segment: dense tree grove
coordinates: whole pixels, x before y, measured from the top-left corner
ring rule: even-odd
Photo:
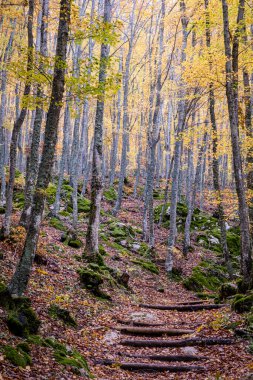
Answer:
[[[1,0],[0,5],[0,180],[1,241],[5,244],[16,229],[23,229],[22,253],[15,262],[15,270],[7,280],[5,294],[9,300],[20,299],[32,285],[29,281],[40,240],[42,223],[61,223],[67,219],[68,228],[62,240],[78,242],[80,228],[84,234],[81,261],[93,269],[105,265],[101,249],[103,233],[103,216],[109,212],[112,228],[125,228],[120,220],[127,207],[123,200],[140,205],[139,213],[141,219],[139,244],[146,247],[151,261],[155,257],[161,229],[166,228],[166,248],[162,265],[167,277],[172,278],[178,271],[177,262],[178,250],[182,253],[183,266],[194,252],[196,241],[207,249],[218,244],[228,282],[237,283],[241,294],[249,294],[253,286],[252,250],[253,222],[253,145],[252,112],[253,86],[253,3],[242,0],[134,0],[21,0],[11,1]],[[238,265],[235,269],[234,249],[230,242],[232,230],[237,230]],[[118,243],[129,248],[129,240],[119,233]],[[95,293],[100,294],[96,280],[92,285]],[[110,210],[103,208],[103,200],[109,201]],[[82,276],[88,280],[90,270]]]

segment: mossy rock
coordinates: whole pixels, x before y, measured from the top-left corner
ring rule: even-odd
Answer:
[[[229,297],[233,296],[237,293],[238,289],[237,285],[233,283],[226,283],[222,284],[219,290],[219,296],[221,300],[225,299]]]
[[[76,350],[70,350],[66,352],[56,349],[54,353],[54,355],[55,361],[64,366],[71,367],[71,368],[74,373],[81,374],[83,375],[83,371],[79,371],[84,369],[86,377],[91,377],[91,375],[88,364],[83,355],[82,355]]]
[[[248,312],[250,311],[253,306],[253,294],[246,295],[242,294],[237,294],[234,299],[231,306],[233,310],[239,313]]]
[[[75,320],[72,316],[68,310],[61,308],[57,305],[56,304],[52,304],[49,309],[49,315],[50,315],[55,318],[57,318],[61,320],[67,325],[74,327],[78,326]]]
[[[79,239],[70,239],[68,242],[68,246],[70,246],[70,247],[78,249],[82,247],[83,245],[82,241]]]
[[[58,230],[62,231],[66,231],[67,229],[66,225],[65,227],[64,225],[58,218],[54,217],[50,219],[49,224],[52,227]]]
[[[41,323],[33,309],[30,307],[22,306],[16,310],[11,310],[8,315],[7,318],[6,322],[9,329],[11,333],[18,336],[25,337],[29,335],[30,334],[36,334],[39,328]]]
[[[117,193],[114,187],[110,187],[110,188],[104,191],[103,195],[106,201],[110,202],[111,203],[115,201],[116,201],[117,197]]]
[[[155,274],[159,274],[159,270],[157,266],[153,263],[150,261],[146,261],[142,259],[132,259],[131,262],[138,265],[147,270]]]
[[[31,357],[29,356],[27,352],[23,351],[24,350],[19,347],[15,348],[11,346],[7,345],[5,346],[4,347],[3,352],[6,359],[10,361],[13,365],[24,368],[28,365],[31,365],[32,363]]]
[[[132,226],[122,223],[117,222],[113,222],[109,224],[109,228],[110,234],[113,238],[119,240],[119,241],[126,238],[134,238],[135,236],[135,232]]]
[[[84,287],[89,290],[96,295],[100,293],[100,291],[99,286],[103,283],[103,279],[101,275],[96,271],[88,267],[84,267],[80,269],[79,268],[78,272],[80,279],[81,282]]]
[[[183,281],[183,285],[184,285],[186,289],[191,290],[197,292],[203,292],[204,290],[217,291],[220,287],[227,279],[226,269],[223,267],[213,262],[202,261],[199,265],[194,268],[191,275]]]
[[[25,342],[22,342],[17,345],[17,349],[27,353],[29,354],[31,351],[30,347],[28,343],[24,341]]]

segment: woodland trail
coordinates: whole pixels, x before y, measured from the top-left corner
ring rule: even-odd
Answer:
[[[157,228],[158,241],[156,245],[158,256],[156,261],[160,271],[159,284],[155,276],[143,276],[136,278],[131,285],[137,300],[141,300],[140,304],[136,302],[126,305],[120,305],[116,307],[117,312],[111,327],[113,349],[108,351],[104,357],[97,360],[97,365],[104,374],[103,380],[108,380],[112,377],[121,380],[132,379],[136,380],[163,379],[243,379],[248,367],[250,358],[243,340],[236,338],[232,332],[222,327],[222,321],[233,322],[233,317],[229,305],[213,305],[213,301],[201,301],[192,293],[188,291],[179,283],[167,280],[163,267],[165,255],[164,236],[168,232]],[[132,223],[137,221],[138,204],[133,209],[124,205],[128,212],[120,216],[121,221]],[[193,256],[189,255],[188,262],[185,269],[186,273],[195,265]],[[182,330],[193,330],[188,334],[181,334]],[[160,310],[170,305],[171,310]],[[169,334],[170,330],[174,330],[174,334]],[[167,329],[167,334],[160,332]]]
[[[237,338],[229,327],[241,320],[241,316],[231,311],[229,306],[206,310],[213,301],[202,301],[191,292],[186,290],[180,282],[169,280],[164,270],[164,263],[168,230],[156,227],[156,254],[155,262],[159,269],[158,275],[133,264],[134,253],[130,256],[124,255],[116,248],[109,245],[104,245],[107,252],[106,264],[121,271],[126,271],[130,274],[129,290],[120,289],[109,284],[104,289],[112,298],[111,302],[100,300],[80,287],[77,271],[80,267],[81,250],[76,250],[61,243],[62,232],[51,227],[45,222],[42,232],[40,252],[46,260],[46,264],[35,264],[31,279],[32,286],[27,293],[42,323],[41,334],[44,338],[53,337],[70,347],[74,347],[87,359],[91,372],[96,380],[162,380],[166,379],[199,380],[234,380],[249,379],[248,374],[252,372],[252,357],[248,351],[249,341]],[[31,345],[33,363],[30,368],[19,370],[6,361],[0,362],[0,372],[5,380],[21,379],[38,380],[74,380],[83,378],[65,368],[54,360],[52,349]],[[180,347],[152,347],[123,345],[121,341],[177,341],[210,338],[232,340],[232,344],[205,345],[188,341]],[[142,204],[132,197],[124,200],[118,221],[139,227],[141,223],[141,210]],[[197,265],[203,255],[202,247],[195,246],[187,261],[182,258],[180,238],[175,254],[176,266],[183,268],[183,276],[189,275],[193,267]],[[13,253],[19,254],[21,245],[19,241],[15,244],[1,243],[0,247],[5,254],[5,259],[1,267],[4,278],[8,279],[14,269],[16,258]],[[49,316],[48,309],[52,303],[56,302],[71,311],[77,322],[77,328],[71,328]],[[1,322],[2,344],[16,345],[20,340],[9,333],[2,318]],[[139,304],[150,305],[176,305],[177,310],[150,309]],[[124,363],[126,368],[129,363],[142,363],[142,369],[134,371],[120,368],[119,363]],[[121,329],[142,328],[142,334],[135,335]],[[173,373],[166,370],[170,366],[176,366],[187,371]],[[151,372],[144,367],[151,364],[157,370],[160,365],[159,371]],[[111,210],[111,206],[104,202],[103,207],[106,212]],[[79,231],[85,231],[86,223],[79,224]],[[108,222],[106,214],[102,221],[105,227]],[[183,310],[187,306],[195,311]],[[205,305],[203,310],[195,310],[201,306]],[[188,371],[193,365],[195,371]]]

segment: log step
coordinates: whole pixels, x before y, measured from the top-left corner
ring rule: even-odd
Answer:
[[[138,321],[127,320],[117,319],[117,323],[125,325],[129,325],[141,327],[156,327],[163,326],[166,324],[162,322],[161,323],[149,322],[142,321],[144,322],[139,321],[137,322]]]
[[[122,369],[126,370],[135,371],[146,371],[161,372],[165,372],[167,371],[172,373],[175,372],[185,372],[196,371],[201,372],[206,370],[206,368],[202,366],[198,366],[176,365],[168,365],[148,363],[141,363],[121,362],[119,363],[115,361],[109,360],[104,360],[103,363],[105,365],[116,365]]]
[[[206,310],[217,309],[227,306],[224,304],[196,304],[190,305],[192,304],[182,305],[156,305],[140,304],[139,307],[144,308],[162,310],[172,310],[184,312],[185,311],[191,311]]]
[[[130,327],[132,326],[127,327],[117,326],[116,329],[117,330],[121,331],[121,333],[138,335],[155,336],[160,336],[165,335],[174,336],[188,334],[192,334],[196,331],[188,329],[178,329],[158,328],[138,327]]]
[[[169,340],[123,340],[120,342],[122,345],[136,347],[175,347],[196,346],[201,346],[222,345],[226,345],[233,344],[235,340],[223,338],[189,338],[191,339]]]
[[[172,362],[187,362],[196,361],[207,360],[208,358],[209,357],[194,355],[142,355],[134,354],[132,355],[128,354],[124,354],[120,353],[120,355],[125,356],[130,358],[141,359],[153,360],[157,361]]]

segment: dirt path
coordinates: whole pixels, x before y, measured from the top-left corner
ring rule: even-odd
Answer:
[[[68,247],[60,242],[62,232],[51,227],[45,222],[42,230],[38,252],[48,260],[45,266],[34,265],[27,296],[31,298],[32,304],[41,321],[40,335],[44,337],[53,337],[65,345],[76,348],[88,361],[91,371],[97,380],[152,380],[174,379],[241,380],[252,371],[252,357],[247,351],[249,342],[235,338],[232,330],[227,329],[230,323],[241,320],[241,316],[231,312],[229,307],[211,310],[200,310],[193,312],[182,312],[174,310],[154,310],[139,307],[139,304],[164,305],[179,303],[187,303],[196,301],[196,296],[185,289],[180,283],[169,281],[163,268],[166,251],[167,230],[156,228],[156,261],[160,271],[159,275],[150,272],[131,262],[131,257],[121,254],[113,247],[105,246],[108,253],[106,263],[112,267],[127,271],[130,275],[129,291],[109,286],[104,290],[112,296],[112,302],[99,300],[81,287],[77,271],[82,264],[81,259],[82,249],[78,250]],[[9,380],[17,379],[42,380],[75,380],[84,378],[72,372],[70,367],[64,367],[55,361],[52,349],[31,344],[32,365],[23,369],[14,366],[0,355],[0,379]],[[179,340],[187,338],[209,338],[212,337],[233,339],[234,343],[229,345],[170,347],[134,347],[121,344],[123,340]],[[121,333],[118,329],[120,322],[132,319],[153,325],[160,324],[165,329],[189,329],[194,330],[193,334],[178,336],[135,336]],[[194,365],[205,367],[205,372],[187,372],[183,373],[132,371],[122,369],[117,363],[132,362],[152,363],[163,365]],[[17,235],[14,243],[0,242],[0,249],[4,254],[4,259],[0,263],[1,277],[6,284],[13,273],[23,245],[23,235]],[[121,222],[128,222],[132,225],[141,226],[141,202],[130,199],[124,202],[122,211],[118,217]],[[77,323],[77,328],[72,328],[49,316],[48,309],[53,302],[71,311]],[[183,355],[205,356],[206,360],[187,362],[162,362],[149,359],[132,358],[133,355],[144,356],[153,355]],[[198,262],[202,254],[197,246],[187,261],[182,261],[179,243],[176,264],[182,266],[184,275],[189,274],[191,270]],[[0,309],[0,331],[1,343],[16,346],[22,339],[11,335],[6,327],[4,311]],[[86,224],[81,222],[79,228],[84,240]],[[111,360],[115,365],[100,364],[106,359]],[[102,207],[109,210],[108,203]],[[106,216],[103,216],[104,221],[106,225]]]

